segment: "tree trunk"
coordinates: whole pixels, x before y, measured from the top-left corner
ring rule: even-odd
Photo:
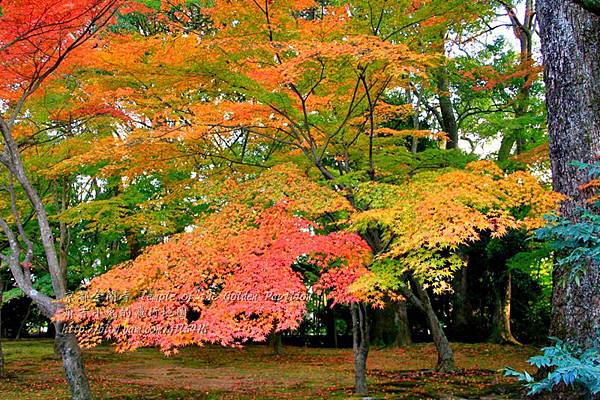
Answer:
[[[416,131],[420,130],[420,117],[421,107],[423,95],[423,86],[415,89],[416,98],[416,102],[413,117],[412,116],[413,122],[413,129]],[[418,135],[414,134],[416,135],[412,135],[411,154],[416,155],[418,150],[419,139]],[[409,96],[409,101],[412,102],[412,97],[413,96]],[[410,90],[408,94],[410,95]]]
[[[0,281],[0,379],[6,377],[5,368],[5,362],[2,344],[2,312],[1,314],[3,302],[4,285],[4,281]]]
[[[59,223],[59,244],[60,242],[59,251],[59,262],[61,274],[66,277],[68,262],[68,255],[70,238],[69,229],[66,223],[62,219]],[[61,185],[61,190],[58,199],[60,206],[61,213],[66,212],[69,206],[69,190],[70,186],[67,180],[65,178]]]
[[[338,335],[336,323],[336,317],[335,308],[329,304],[326,307],[325,316],[326,320],[327,340],[327,345],[334,348],[338,348]]]
[[[447,71],[442,68],[437,77],[437,85],[441,116],[443,130],[448,134],[449,138],[446,149],[457,149],[459,144],[459,132],[458,125],[451,98],[450,93]]]
[[[589,207],[587,200],[591,193],[579,190],[579,186],[587,180],[587,172],[572,165],[574,161],[591,163],[600,153],[600,8],[597,3],[583,7],[577,2],[566,0],[539,0],[537,9],[541,34],[548,115],[550,154],[554,190],[570,197],[560,205],[563,217],[576,221],[578,217],[578,209]],[[550,330],[552,335],[568,341],[585,349],[598,346],[600,342],[600,269],[590,263],[581,275],[578,283],[569,278],[569,266],[558,266],[554,268],[551,325]],[[551,399],[569,399],[582,398],[573,389],[562,387],[550,394]]]
[[[508,160],[512,153],[516,140],[515,136],[513,136],[514,132],[511,132],[511,134],[507,134],[503,136],[500,147],[498,153],[498,161],[504,161]]]
[[[471,310],[471,306],[468,297],[468,268],[463,268],[457,272],[455,279],[453,300],[452,301],[453,323],[454,329],[458,332],[468,329]]]
[[[397,347],[403,347],[412,344],[411,332],[408,318],[406,301],[396,302],[394,309],[394,318],[395,324],[398,330],[396,336],[394,345]]]
[[[87,400],[92,398],[91,389],[83,365],[81,352],[75,335],[70,333],[63,333],[61,324],[55,324],[56,330],[56,338],[55,342],[59,352],[63,361],[63,366],[70,390],[72,400]]]
[[[52,319],[61,307],[55,300],[63,299],[66,295],[66,289],[67,285],[66,274],[60,264],[56,248],[56,242],[44,202],[27,175],[18,146],[9,127],[0,116],[0,131],[4,139],[4,151],[0,160],[7,169],[10,177],[8,189],[11,200],[11,212],[17,229],[16,234],[13,229],[4,219],[0,218],[0,227],[4,232],[9,244],[11,252],[10,256],[3,256],[7,262],[17,285],[39,308],[47,318]],[[40,239],[44,252],[44,257],[51,280],[54,296],[54,300],[49,296],[34,289],[31,273],[29,269],[30,260],[33,256],[33,244],[30,240],[21,222],[12,180],[14,176],[25,193],[34,211],[40,235]],[[74,335],[66,335],[64,340],[60,337],[60,346],[67,379],[73,400],[87,400],[92,398],[88,380],[85,376],[76,339]],[[25,262],[21,262],[21,246],[19,239],[28,247],[24,257]]]
[[[452,349],[443,329],[442,325],[435,312],[431,303],[430,298],[425,288],[420,283],[415,283],[416,290],[426,316],[431,333],[438,355],[436,370],[440,372],[453,372],[455,369],[455,363]]]
[[[494,313],[492,320],[492,328],[488,341],[492,343],[507,344],[521,344],[512,336],[510,317],[511,319],[511,307],[512,285],[512,279],[511,274],[508,270],[499,281],[495,295],[496,299]]]
[[[560,205],[563,217],[576,220],[578,207],[589,207],[586,201],[591,193],[578,190],[579,186],[587,180],[587,172],[572,165],[572,161],[591,162],[600,154],[600,10],[598,6],[590,11],[572,1],[560,0],[538,0],[538,9],[545,69],[544,76],[547,91],[548,123],[551,161],[554,190],[571,197]],[[555,267],[551,331],[552,335],[571,341],[586,349],[600,344],[600,268],[590,265],[580,278],[580,284],[568,280],[568,267]]]
[[[353,349],[355,373],[355,392],[358,394],[367,394],[366,365],[369,349],[369,331],[367,315],[367,306],[363,303],[352,303],[351,307],[353,342]]]
[[[277,332],[272,334],[271,339],[271,343],[273,350],[273,354],[276,355],[281,355],[283,352],[282,334],[281,332]]]
[[[16,334],[15,339],[17,340],[21,339],[21,336],[24,328],[29,317],[34,303],[31,301],[28,306],[26,313],[23,319],[20,324],[19,329]]]

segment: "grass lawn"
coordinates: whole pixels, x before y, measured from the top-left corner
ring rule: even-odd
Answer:
[[[152,348],[124,354],[115,354],[109,346],[85,351],[85,364],[97,399],[291,399],[314,398],[339,399],[352,398],[353,370],[351,349],[319,349],[286,347],[283,355],[275,356],[267,346],[251,346],[240,349],[226,349],[213,346],[183,349],[179,354],[167,358]],[[432,344],[419,344],[401,349],[372,349],[369,355],[369,374],[370,396],[376,399],[520,399],[519,385],[502,376],[501,369],[506,366],[526,368],[525,360],[537,351],[531,348],[480,344],[456,344],[454,348],[458,366],[464,370],[456,374],[441,374],[430,371],[437,358]],[[0,382],[0,400],[46,399],[68,399],[66,385],[63,379],[60,359],[53,353],[53,341],[38,340],[4,341],[4,347],[9,378]]]

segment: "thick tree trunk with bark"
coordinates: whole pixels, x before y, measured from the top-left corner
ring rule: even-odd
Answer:
[[[540,27],[545,70],[544,77],[547,93],[548,123],[553,184],[555,190],[570,197],[561,206],[562,216],[577,221],[579,208],[588,206],[586,201],[590,194],[579,190],[579,186],[587,180],[586,172],[572,165],[572,161],[591,162],[600,154],[600,8],[597,2],[562,0],[538,0],[537,9]],[[555,267],[553,279],[554,285],[552,302],[551,331],[552,335],[576,344],[583,348],[598,347],[600,342],[600,268],[589,264],[577,283],[569,279],[569,266]],[[581,397],[564,387],[551,394],[552,399],[572,399]]]
[[[327,334],[327,345],[334,348],[338,348],[338,335],[336,323],[336,316],[335,307],[331,306],[331,304],[328,304],[325,311],[325,318],[326,322],[325,322]]]
[[[572,161],[591,162],[600,154],[600,9],[588,10],[573,1],[559,0],[538,0],[538,9],[545,69],[544,77],[547,90],[548,123],[550,143],[550,153],[554,190],[571,197],[561,205],[562,216],[576,220],[578,207],[587,207],[586,201],[589,194],[579,190],[579,186],[587,180],[586,172],[572,165]],[[555,269],[551,331],[553,335],[572,341],[585,348],[596,346],[600,343],[600,269],[591,265],[581,277],[580,284],[568,280],[568,268],[560,267]]]
[[[462,332],[469,328],[470,315],[472,311],[468,296],[468,268],[463,268],[455,274],[454,283],[454,294],[452,300],[453,327],[456,332]]]
[[[271,343],[273,350],[273,354],[276,355],[281,355],[283,352],[282,333],[280,332],[276,332],[278,333],[273,333],[271,337]]]
[[[494,312],[492,320],[492,327],[488,341],[492,343],[507,344],[520,344],[515,338],[512,333],[510,320],[511,316],[512,279],[511,273],[507,271],[503,273],[498,282],[495,295],[496,298]]]
[[[354,368],[355,376],[355,392],[358,394],[364,394],[368,393],[366,375],[366,366],[369,349],[369,331],[367,311],[367,306],[363,303],[353,303],[351,307],[353,342]]]
[[[383,308],[376,308],[371,310],[371,324],[370,339],[371,343],[380,346],[391,346],[400,347],[405,346],[411,343],[411,334],[409,326],[406,306],[406,302],[387,302]]]

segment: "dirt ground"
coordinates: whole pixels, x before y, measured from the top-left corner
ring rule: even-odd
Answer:
[[[119,355],[107,346],[85,351],[85,364],[97,399],[336,399],[356,398],[352,395],[353,374],[351,349],[319,349],[295,347],[286,347],[282,355],[273,355],[269,347],[256,345],[238,349],[226,349],[214,346],[184,349],[178,354],[167,358],[155,349],[145,349]],[[436,360],[435,348],[430,344],[419,344],[399,349],[371,349],[368,361],[370,397],[376,399],[521,399],[521,387],[511,379],[503,377],[502,370],[507,365],[521,370],[527,366],[525,362],[537,350],[527,347],[503,346],[487,344],[455,344],[454,348],[458,367],[463,371],[453,374],[440,374],[431,370]],[[9,378],[0,382],[0,400],[69,399],[62,373],[60,359],[54,354],[52,341],[34,340],[4,342]]]

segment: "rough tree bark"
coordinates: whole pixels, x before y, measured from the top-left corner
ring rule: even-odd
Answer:
[[[358,394],[364,394],[368,393],[366,375],[366,366],[369,349],[369,331],[367,311],[367,305],[363,303],[352,303],[351,307],[353,342],[354,370],[355,374],[355,392]]]
[[[69,383],[72,399],[91,399],[92,397],[90,388],[83,364],[81,352],[76,336],[71,333],[65,333],[61,324],[54,324],[56,329],[55,343],[59,353],[61,355],[66,378]]]
[[[578,187],[587,180],[586,172],[570,164],[574,161],[591,162],[600,154],[600,14],[590,11],[572,1],[556,0],[539,0],[538,5],[545,70],[544,77],[547,90],[548,124],[550,143],[550,153],[554,190],[571,197],[561,205],[562,216],[576,220],[578,207],[587,207],[586,199],[589,193],[580,191]],[[551,329],[553,334],[573,341],[584,347],[597,346],[600,340],[600,269],[591,266],[582,277],[580,286],[570,281],[564,286],[560,284],[567,272],[565,268],[556,268],[554,279],[553,308]]]
[[[600,154],[600,5],[595,1],[549,0],[538,0],[537,9],[540,27],[545,70],[544,77],[547,93],[548,123],[553,184],[555,190],[570,197],[560,205],[563,217],[577,220],[578,208],[588,206],[586,200],[590,194],[579,190],[577,186],[586,181],[586,173],[572,165],[572,161],[591,162]],[[579,284],[568,279],[568,266],[555,268],[553,277],[554,285],[552,304],[551,331],[552,335],[572,342],[584,348],[596,347],[600,342],[600,268],[590,265],[580,278]],[[553,395],[555,399],[577,398],[570,394],[560,391]]]

